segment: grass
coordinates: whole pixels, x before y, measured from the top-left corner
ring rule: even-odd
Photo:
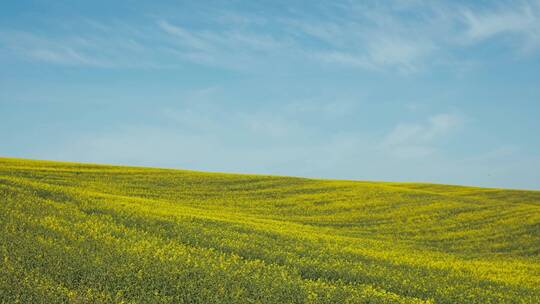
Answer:
[[[110,166],[0,158],[0,303],[540,303],[540,191],[522,191],[427,184],[354,182],[254,175],[241,175],[147,168]]]

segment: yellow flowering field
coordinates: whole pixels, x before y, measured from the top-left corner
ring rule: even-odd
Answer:
[[[229,174],[148,168],[110,166],[0,158],[0,303],[540,303],[540,191],[524,191],[427,184],[342,181],[270,176]]]

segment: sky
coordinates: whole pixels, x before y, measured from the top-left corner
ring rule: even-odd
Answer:
[[[540,1],[295,1],[64,1],[1,1],[0,6],[0,156],[230,172],[380,181],[426,182],[540,190]]]

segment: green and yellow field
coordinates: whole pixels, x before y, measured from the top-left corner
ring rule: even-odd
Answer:
[[[340,181],[254,175],[223,174],[176,170],[95,165],[0,158],[0,303],[540,303],[540,191],[522,191],[424,184]]]

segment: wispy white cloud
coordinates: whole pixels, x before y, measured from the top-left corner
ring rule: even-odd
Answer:
[[[45,35],[38,31],[16,31],[5,29],[0,32],[0,44],[20,56],[56,64],[107,67],[147,67],[168,68],[181,66],[185,62],[250,71],[289,69],[301,65],[412,73],[443,63],[455,65],[463,61],[458,58],[461,50],[494,38],[502,46],[509,46],[520,51],[535,51],[540,49],[540,2],[536,0],[523,0],[518,2],[503,2],[491,5],[463,4],[444,2],[393,1],[386,3],[338,1],[333,3],[318,3],[301,10],[284,10],[281,15],[269,17],[256,10],[209,9],[205,12],[206,22],[196,25],[173,13],[151,19],[139,24],[107,23],[86,18],[76,25],[80,27],[77,35]]]
[[[352,15],[350,7],[342,13],[348,18],[341,19],[335,18],[326,21],[314,20],[284,20],[284,24],[294,29],[294,35],[303,39],[310,38],[315,39],[324,46],[316,50],[308,49],[304,52],[311,53],[311,57],[326,64],[332,64],[336,66],[374,70],[396,70],[406,72],[412,72],[423,66],[425,61],[436,51],[435,41],[426,32],[418,31],[415,27],[421,28],[419,24],[413,26],[400,22],[398,18],[389,22],[380,21],[389,19],[389,11],[376,11],[365,9],[355,11]]]
[[[266,32],[255,32],[243,26],[193,30],[183,27],[165,20],[159,20],[157,24],[159,28],[169,35],[164,37],[164,41],[173,45],[176,49],[176,54],[186,60],[208,65],[224,67],[241,70],[263,66],[269,66],[277,62],[282,64],[278,58],[283,58],[284,53],[293,52],[297,48],[291,45],[292,41],[282,38],[278,38],[271,34]],[[272,62],[267,62],[269,58],[273,58]]]
[[[112,27],[98,23],[92,23],[88,20],[85,22],[93,28],[99,27],[98,32],[93,31],[87,32],[82,31],[78,34],[64,35],[59,35],[48,33],[18,30],[0,30],[0,48],[8,51],[12,56],[34,61],[67,66],[81,66],[103,68],[168,68],[174,64],[170,62],[165,63],[160,58],[171,59],[164,56],[155,56],[156,54],[167,55],[162,49],[149,46],[147,41],[144,41],[145,37],[134,33],[136,29],[129,33],[129,29],[123,29],[118,31],[112,30]]]
[[[507,5],[485,10],[477,11],[466,8],[463,12],[463,18],[466,25],[466,37],[470,43],[477,43],[481,41],[503,35],[517,36],[520,44],[517,46],[521,49],[528,49],[540,47],[540,1],[513,2]]]
[[[210,41],[205,41],[209,38],[200,37],[198,36],[202,36],[182,28],[178,26],[173,25],[166,21],[162,20],[158,22],[159,27],[169,34],[170,34],[179,38],[181,44],[192,49],[203,51],[210,51],[214,49],[214,44]]]
[[[463,127],[465,121],[463,117],[455,114],[444,113],[431,116],[425,122],[417,123],[401,123],[395,126],[391,132],[384,138],[380,146],[383,150],[391,152],[394,155],[407,158],[415,156],[422,157],[430,154],[436,151],[433,144]]]
[[[245,30],[238,29],[218,30],[188,30],[180,26],[171,24],[167,21],[162,20],[158,22],[159,27],[168,33],[179,38],[178,43],[186,47],[201,51],[218,53],[229,51],[242,52],[246,50],[250,50],[268,52],[283,47],[285,43],[283,40],[279,40],[268,33],[256,33]]]
[[[380,70],[396,70],[404,72],[413,72],[442,63],[446,65],[471,65],[458,58],[454,58],[461,49],[483,43],[486,39],[497,38],[499,46],[508,47],[517,51],[528,50],[537,50],[540,45],[540,1],[509,2],[490,5],[483,7],[473,3],[465,4],[437,2],[437,3],[413,1],[394,1],[386,4],[360,3],[343,3],[338,15],[320,19],[314,18],[286,20],[286,24],[303,34],[324,43],[327,47],[316,51],[314,57],[326,63],[356,68]],[[518,38],[517,44],[506,36]]]
[[[81,47],[89,43],[81,38],[75,39],[71,39],[70,44],[66,41],[46,38],[27,32],[15,31],[0,31],[0,43],[13,52],[31,59],[57,64],[66,65],[78,65],[97,66],[101,67],[110,66],[110,62],[90,56],[81,50]]]
[[[409,39],[408,40],[394,37],[384,37],[377,39],[375,38],[369,45],[368,52],[370,61],[379,66],[396,66],[406,71],[412,71],[424,64],[424,59],[430,55],[435,48],[429,41],[416,41]]]

